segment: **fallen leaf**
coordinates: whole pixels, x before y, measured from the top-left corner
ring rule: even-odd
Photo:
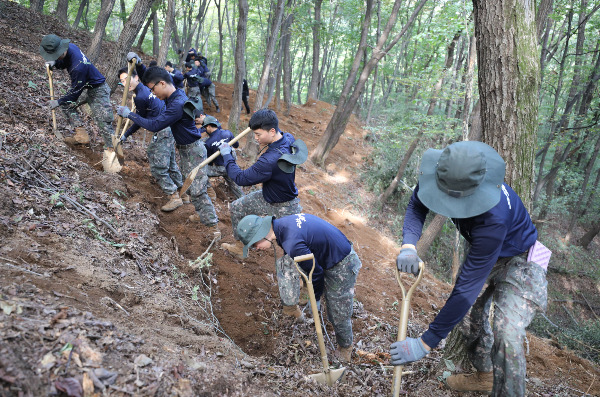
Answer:
[[[48,369],[52,367],[55,363],[56,361],[56,357],[51,353],[53,352],[49,352],[42,358],[41,363],[41,365],[46,369]]]
[[[134,364],[139,367],[143,367],[152,363],[153,361],[152,359],[147,356],[143,354],[141,354],[134,360]]]
[[[83,390],[81,385],[77,379],[71,377],[69,378],[59,378],[54,382],[54,386],[59,390],[64,392],[70,397],[83,397]]]
[[[83,393],[84,397],[90,397],[93,395],[94,391],[94,384],[92,380],[87,372],[86,371],[83,375],[82,383],[83,389]]]

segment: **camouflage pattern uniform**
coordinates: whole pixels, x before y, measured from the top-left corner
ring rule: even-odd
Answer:
[[[217,224],[218,220],[213,204],[206,191],[209,182],[205,170],[200,168],[195,179],[189,189],[191,200],[199,216],[202,223],[207,226],[211,226]],[[180,155],[181,159],[180,167],[182,174],[187,175],[206,158],[206,148],[200,139],[191,144],[185,145],[176,145]]]
[[[200,92],[200,88],[198,86],[192,87],[190,87],[188,86],[187,96],[190,98],[195,97],[200,99],[201,100]]]
[[[112,135],[114,135],[114,129],[112,125],[114,116],[110,102],[110,90],[108,84],[104,83],[94,88],[88,88],[84,90],[76,102],[63,103],[60,108],[64,116],[73,128],[82,127],[83,123],[78,113],[77,108],[87,102],[91,109],[91,114],[92,118],[100,130],[104,143],[104,147],[112,148]]]
[[[220,166],[206,165],[208,177],[215,177],[222,176],[226,181],[230,191],[236,198],[236,199],[241,198],[244,194],[242,188],[235,183],[228,175],[225,166]]]
[[[153,176],[165,194],[172,195],[182,186],[182,175],[177,164],[175,154],[175,142],[170,127],[168,127],[154,134],[152,139],[147,148],[147,154],[149,159],[150,169]]]
[[[351,317],[353,313],[353,302],[355,291],[355,285],[359,270],[363,265],[353,248],[351,252],[341,261],[332,268],[325,270],[324,278],[325,286],[323,295],[326,303],[328,320],[332,323],[334,328],[338,345],[343,348],[351,346],[353,342],[352,326]]]
[[[488,286],[476,301],[471,310],[470,319],[470,330],[466,336],[470,361],[479,372],[494,372],[494,386],[492,396],[525,396],[526,361],[523,344],[525,335],[525,330],[538,310],[545,311],[547,304],[547,283],[545,269],[533,262],[527,262],[524,255],[499,259],[487,280]],[[490,311],[493,311],[493,324],[489,323]]]
[[[219,104],[216,98],[216,87],[214,83],[211,83],[210,86],[201,88],[201,93],[208,107],[212,106],[211,105],[211,100],[214,105],[215,105],[215,109],[219,109]]]
[[[257,190],[246,195],[236,200],[230,204],[231,219],[234,236],[238,241],[237,226],[243,217],[252,214],[262,216],[270,215],[279,218],[284,216],[297,214],[302,212],[302,208],[297,197],[290,201],[279,203],[269,203],[265,201],[261,190]],[[300,292],[300,280],[293,259],[287,255],[276,260],[276,270],[280,295],[283,304],[289,306],[298,304]]]

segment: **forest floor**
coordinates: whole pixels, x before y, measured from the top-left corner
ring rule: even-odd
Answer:
[[[306,375],[322,371],[312,319],[298,325],[282,316],[272,253],[254,251],[242,262],[212,244],[206,227],[186,221],[194,206],[186,205],[169,214],[159,211],[166,199],[151,178],[145,150],[147,135],[140,130],[126,146],[126,165],[118,175],[104,174],[101,167],[102,147],[99,139],[84,147],[68,147],[52,135],[49,112],[42,106],[47,100],[47,79],[38,47],[43,34],[54,33],[67,38],[84,49],[90,44],[91,34],[66,27],[52,17],[36,14],[12,2],[0,1],[0,226],[0,396],[87,395],[131,396],[312,395],[352,396],[389,395],[392,375],[387,352],[395,337],[399,316],[400,291],[394,275],[394,260],[399,248],[383,226],[370,224],[367,215],[374,197],[362,187],[358,176],[370,154],[364,131],[356,120],[351,123],[321,170],[308,162],[298,167],[296,179],[303,211],[322,217],[338,227],[352,241],[363,265],[358,277],[353,321],[355,350],[343,381],[330,388],[311,382]],[[599,367],[548,340],[528,335],[528,396],[565,396],[600,395]],[[305,141],[310,149],[316,145],[334,109],[331,105],[319,102],[293,107],[288,117],[279,110],[281,129]],[[419,363],[405,368],[413,372],[402,379],[406,393],[421,396],[454,396],[440,380],[452,364],[444,361],[439,348]],[[426,329],[452,288],[427,272],[412,301],[408,334],[415,336]],[[233,242],[227,203],[233,201],[222,179],[213,182],[218,198],[216,205],[224,238],[222,242]],[[220,121],[226,127],[233,87],[217,83],[217,97],[221,105]],[[64,92],[69,84],[66,72],[56,72],[56,90]],[[330,323],[326,326],[326,343],[331,354],[333,334]],[[113,43],[103,43],[103,53],[109,52]],[[121,96],[119,89],[112,99],[115,105]],[[106,67],[102,60],[96,63],[101,71]],[[408,285],[413,277],[404,276]]]

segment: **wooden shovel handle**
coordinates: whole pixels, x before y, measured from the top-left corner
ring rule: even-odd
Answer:
[[[54,100],[53,78],[53,73],[49,65],[47,63],[46,65],[47,73],[49,78],[49,82],[50,100]],[[60,139],[63,139],[63,135],[59,132],[57,128],[56,113],[55,109],[51,110],[53,125],[53,131],[56,136]]]
[[[128,95],[132,72],[135,66],[136,59],[134,59],[128,63],[128,74],[127,76],[123,94],[121,104],[121,106],[125,106],[127,101],[127,97]],[[115,132],[115,136],[120,139],[119,134],[123,118],[122,116],[118,116],[117,125]]]

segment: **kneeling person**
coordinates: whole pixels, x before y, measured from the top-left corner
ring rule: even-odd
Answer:
[[[356,279],[362,264],[351,243],[341,231],[331,224],[314,215],[301,213],[282,217],[278,219],[271,216],[260,217],[255,215],[248,215],[241,220],[237,228],[237,233],[244,245],[243,252],[245,258],[248,254],[248,249],[253,246],[264,251],[270,249],[274,240],[290,258],[311,253],[315,256],[315,269],[313,273],[313,282],[317,303],[319,304],[321,296],[325,297],[328,319],[333,325],[338,346],[337,352],[342,361],[350,361],[353,341],[351,317],[353,312],[353,302]],[[312,259],[298,263],[307,276],[312,268]]]
[[[185,194],[184,197],[179,198],[178,189],[183,185],[182,176],[175,159],[175,142],[170,127],[166,127],[154,134],[147,148],[147,152],[151,173],[165,194],[169,196],[169,202],[161,207],[161,211],[169,212],[190,201],[189,195]],[[141,83],[136,72],[132,71],[129,90],[134,92],[134,102],[137,114],[145,118],[153,118],[159,116],[165,107],[164,102],[156,97],[145,85]],[[141,127],[134,122],[121,138],[123,142]],[[125,67],[119,70],[119,78],[121,83],[125,84],[129,68]]]

